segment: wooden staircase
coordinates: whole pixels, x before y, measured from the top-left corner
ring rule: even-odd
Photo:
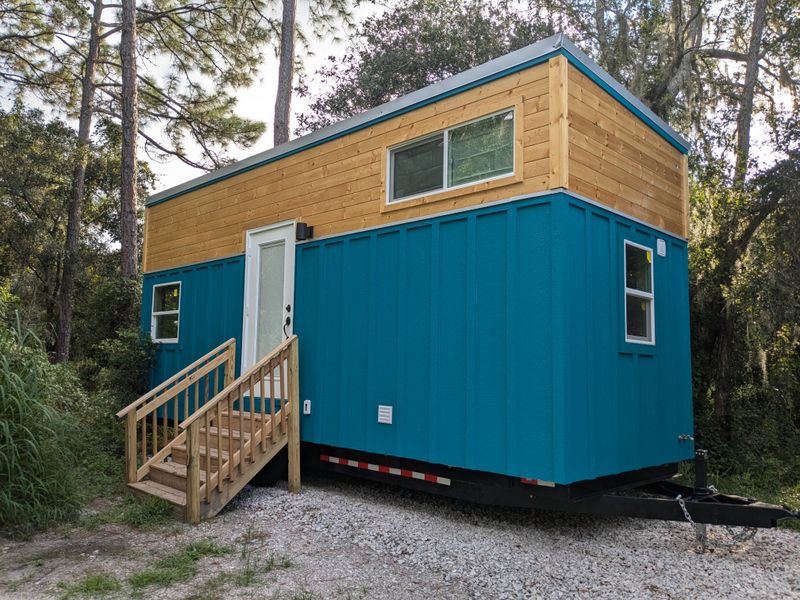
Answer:
[[[117,416],[126,418],[126,476],[129,487],[137,494],[156,496],[168,501],[185,520],[194,523],[214,516],[271,460],[287,445],[289,490],[298,493],[300,486],[299,450],[299,424],[298,339],[293,335],[260,360],[238,379],[234,379],[236,347],[234,339],[228,340],[119,412]]]

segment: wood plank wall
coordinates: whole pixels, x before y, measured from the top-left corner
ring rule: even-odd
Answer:
[[[146,209],[143,271],[148,272],[243,253],[246,230],[273,223],[294,219],[313,225],[317,237],[343,233],[550,189],[565,188],[681,236],[688,237],[688,196],[686,158],[651,128],[561,56],[544,63],[297,154]],[[515,175],[386,206],[386,150],[391,146],[512,106],[517,112]]]
[[[144,260],[143,270],[147,272],[243,253],[246,230],[272,223],[295,219],[315,226],[315,237],[337,234],[549,189],[549,89],[548,64],[542,64],[473,89],[365,129],[146,209]],[[512,176],[386,207],[384,182],[387,147],[509,107],[516,107],[516,173]]]
[[[576,68],[569,64],[567,85],[569,98],[568,131],[569,160],[568,167],[568,189],[591,198],[625,213],[684,237],[688,237],[688,192],[686,188],[687,175],[684,156],[651,128]]]

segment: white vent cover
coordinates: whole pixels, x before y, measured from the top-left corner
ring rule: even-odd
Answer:
[[[393,412],[393,407],[389,405],[378,405],[378,423],[385,424],[392,424]]]
[[[657,252],[658,256],[662,256],[662,257],[666,256],[667,251],[666,242],[664,239],[657,239]]]

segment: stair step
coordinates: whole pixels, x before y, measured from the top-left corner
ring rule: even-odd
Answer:
[[[234,431],[238,431],[240,422],[239,411],[235,410],[231,412],[232,418],[232,428]],[[250,413],[246,411],[242,415],[245,431],[249,431],[250,419]],[[222,417],[223,425],[228,425],[228,411],[222,413]],[[253,419],[258,426],[261,422],[261,417],[260,413],[256,412]],[[269,422],[270,417],[269,413],[265,413],[264,418],[264,422]],[[276,422],[276,426],[279,424],[279,418]]]
[[[186,465],[173,461],[152,464],[150,468],[150,476],[151,480],[183,492],[186,488],[186,475],[187,469]],[[205,471],[201,469],[199,473],[200,482],[203,483],[206,479],[206,475]]]
[[[211,426],[209,429],[209,434],[213,436],[217,435],[218,433],[222,435],[222,437],[230,437],[231,433],[230,429],[224,428],[221,429],[215,426]],[[232,432],[233,438],[240,438],[243,432],[245,439],[249,439],[250,435],[248,430],[241,432],[235,428]],[[201,434],[205,434],[205,427],[200,429]],[[203,439],[201,436],[201,440]]]
[[[185,465],[187,461],[187,452],[185,443],[173,447],[172,455],[174,462],[175,462]],[[218,452],[216,448],[212,447],[210,450],[211,463],[213,468],[218,468]],[[199,454],[201,458],[201,465],[205,464],[206,448],[205,446],[201,445],[199,449]],[[223,461],[227,460],[229,456],[228,450],[222,450],[222,457]]]
[[[134,492],[159,497],[175,506],[182,507],[186,507],[186,496],[185,492],[177,490],[173,488],[151,480],[136,482],[127,484]]]

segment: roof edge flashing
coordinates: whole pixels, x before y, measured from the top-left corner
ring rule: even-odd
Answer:
[[[384,104],[262,152],[253,155],[151,195],[145,205],[150,207],[229,178],[344,136],[422,107],[541,63],[558,54],[564,54],[570,62],[592,79],[685,155],[689,149],[689,143],[570,41],[565,34],[559,33],[410,93]]]

